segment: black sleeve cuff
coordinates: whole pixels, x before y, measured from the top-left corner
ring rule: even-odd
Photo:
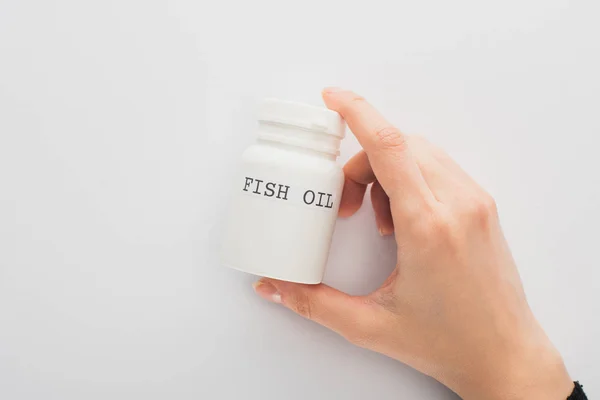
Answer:
[[[574,382],[575,387],[572,393],[568,398],[567,400],[589,400],[583,391],[582,386],[578,383],[580,382]]]

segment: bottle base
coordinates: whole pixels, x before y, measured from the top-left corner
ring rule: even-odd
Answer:
[[[315,281],[315,280],[292,279],[275,274],[273,274],[249,270],[245,268],[241,268],[225,262],[221,262],[221,265],[228,268],[242,272],[262,277],[284,281],[288,282],[305,284],[312,285],[316,285],[321,283],[323,281],[320,279]]]

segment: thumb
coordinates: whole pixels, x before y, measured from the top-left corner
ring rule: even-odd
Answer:
[[[372,337],[373,326],[372,321],[376,321],[375,314],[379,308],[374,302],[370,302],[366,297],[351,296],[324,284],[312,285],[303,284],[281,281],[268,278],[262,278],[253,285],[257,294],[267,300],[280,304],[306,318],[322,325],[338,333],[352,342],[363,342],[364,338]]]

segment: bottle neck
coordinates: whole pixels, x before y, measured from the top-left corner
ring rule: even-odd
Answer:
[[[300,149],[307,151],[313,154],[324,156],[329,159],[336,160],[339,154],[339,150],[341,139],[335,136],[322,131],[309,129],[285,124],[267,121],[259,121],[258,138],[264,142],[276,143],[288,147]]]

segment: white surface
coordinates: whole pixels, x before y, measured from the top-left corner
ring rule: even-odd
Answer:
[[[598,2],[557,0],[457,1],[223,1],[52,1],[0,0],[0,399],[390,399],[454,399],[444,387],[396,362],[351,346],[330,332],[255,297],[250,286],[252,277],[217,266],[216,255],[220,219],[227,199],[226,188],[242,149],[253,140],[256,103],[266,95],[318,104],[321,86],[349,86],[367,97],[406,132],[423,134],[444,147],[497,198],[505,230],[519,265],[533,309],[564,356],[573,377],[582,380],[592,398],[600,397],[600,300],[597,250],[600,194],[599,43]],[[368,206],[355,217],[338,223],[326,282],[353,293],[364,293],[380,284],[393,265],[394,240],[379,238]],[[351,136],[343,144],[342,159],[347,159],[359,147]]]

